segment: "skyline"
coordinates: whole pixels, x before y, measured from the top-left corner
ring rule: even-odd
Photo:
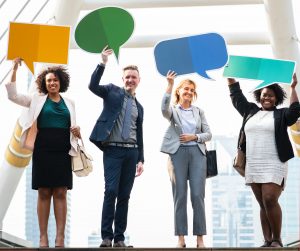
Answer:
[[[119,62],[111,55],[103,77],[103,83],[113,82],[121,86],[121,66],[133,63],[140,67],[141,83],[137,90],[137,98],[143,105],[145,109],[144,134],[145,140],[145,171],[142,176],[136,179],[129,206],[129,221],[128,230],[131,237],[131,241],[134,246],[150,246],[160,245],[168,247],[175,245],[176,239],[173,235],[173,206],[170,183],[166,167],[167,155],[160,153],[159,150],[163,135],[168,123],[162,116],[160,110],[160,101],[166,87],[166,80],[158,74],[154,63],[153,48],[143,48],[133,49],[121,48]],[[74,187],[72,191],[71,230],[71,246],[86,246],[87,241],[82,238],[93,229],[97,230],[100,225],[103,191],[102,153],[88,140],[93,125],[101,111],[102,101],[91,93],[87,87],[91,74],[99,61],[100,55],[90,54],[80,50],[70,50],[68,69],[71,76],[71,88],[65,95],[75,100],[77,111],[77,120],[82,129],[82,134],[87,150],[94,158],[94,170],[88,177],[82,178],[74,177]],[[231,10],[232,19],[221,28],[225,31],[240,30],[244,29],[248,31],[264,30],[266,26],[261,15],[264,14],[263,7],[256,10],[257,17],[248,24],[243,17],[251,17],[255,8],[251,5],[248,10],[239,11],[238,7],[233,6],[225,8],[218,7],[210,12],[208,7],[204,7],[204,11],[197,18],[197,24],[192,20],[197,14],[198,7],[191,15],[180,8],[175,8],[174,13],[164,16],[165,20],[171,20],[175,22],[157,23],[161,19],[157,18],[150,21],[144,20],[144,26],[137,22],[134,34],[155,34],[157,26],[162,33],[181,31],[191,34],[197,25],[199,27],[199,33],[214,31],[218,23],[212,19],[216,15],[225,20],[227,13],[223,13],[224,9]],[[226,81],[222,76],[222,69],[208,72],[216,81],[208,81],[195,74],[176,77],[175,84],[184,78],[190,77],[197,82],[199,95],[195,105],[202,107],[214,135],[237,135],[241,122],[241,118],[231,105]],[[23,237],[25,231],[23,214],[25,201],[25,193],[24,188],[25,176],[24,173],[17,190],[4,220],[4,231]],[[4,82],[0,87],[0,112],[5,119],[1,124],[0,137],[1,137],[0,152],[3,156],[21,109],[7,100]],[[228,53],[234,55],[243,55],[273,58],[271,45],[242,45],[240,46],[228,46]],[[23,65],[18,74],[18,86],[21,92],[26,92],[27,74],[27,67]],[[252,100],[252,96],[249,92],[257,85],[257,81],[248,81],[242,80],[242,87],[247,97]],[[135,16],[137,21],[149,16],[150,10],[141,10],[140,12],[136,11]],[[186,28],[179,23],[181,18],[190,20],[192,24]],[[297,28],[299,34],[300,16],[294,15]],[[159,18],[164,15],[165,10],[157,10],[156,14]],[[300,12],[300,1],[295,6],[295,14]],[[154,233],[153,222],[158,222],[159,228]],[[189,236],[186,243],[193,243],[194,237]],[[142,232],[140,228],[141,221],[146,229]],[[153,245],[153,240],[157,240],[157,244]],[[204,20],[210,20],[203,25]]]

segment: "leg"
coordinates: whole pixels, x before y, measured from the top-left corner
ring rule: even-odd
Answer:
[[[176,153],[171,155],[169,160],[172,188],[173,197],[174,205],[174,211],[175,231],[175,235],[179,236],[178,242],[178,246],[185,245],[183,236],[188,234],[187,211],[187,185],[188,173],[187,148],[181,146]]]
[[[49,247],[47,230],[48,226],[48,222],[50,211],[51,200],[52,194],[52,190],[49,188],[39,188],[38,190],[38,194],[37,211],[39,224],[40,234],[40,247]]]
[[[190,153],[189,176],[189,180],[191,195],[191,199],[193,210],[193,235],[197,235],[197,247],[204,247],[203,237],[206,233],[206,229],[205,206],[204,201],[205,195],[206,173],[206,158],[197,146],[189,148]]]
[[[103,155],[104,169],[105,188],[103,204],[102,212],[101,231],[102,239],[104,240],[106,239],[111,240],[114,238],[114,234],[112,226],[115,218],[115,203],[118,192],[119,186],[119,181],[120,179],[122,162],[124,157],[124,153],[121,148],[117,147],[107,147],[104,151]]]
[[[262,230],[265,241],[269,242],[269,244],[272,240],[272,233],[271,228],[266,212],[265,206],[263,202],[262,191],[262,184],[260,184],[252,183],[251,186],[253,192],[259,204],[260,208],[260,217]]]
[[[58,187],[53,189],[53,197],[54,211],[56,222],[56,233],[55,246],[60,247],[64,247],[64,238],[66,221],[67,209],[67,188],[65,187]]]
[[[266,213],[272,232],[272,239],[281,241],[281,233],[282,217],[282,213],[281,208],[278,202],[278,200],[280,196],[282,191],[282,187],[276,184],[272,183],[265,183],[267,184],[262,184],[262,194],[263,202],[265,207]]]
[[[124,233],[127,226],[128,206],[130,195],[135,179],[136,167],[138,156],[138,150],[133,148],[129,148],[122,151],[126,151],[126,157],[124,158],[121,173],[118,192],[116,208],[115,217],[115,224],[114,243],[120,241],[124,241]]]
[[[200,248],[205,248],[205,247],[203,239],[203,235],[197,235],[197,246],[195,247]]]

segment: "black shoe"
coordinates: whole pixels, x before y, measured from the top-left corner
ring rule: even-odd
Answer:
[[[114,242],[113,247],[127,247],[125,243],[123,242],[125,241],[116,241],[118,242]]]
[[[283,245],[281,241],[282,240],[278,240],[274,239],[274,241],[273,239],[269,247],[283,247]]]
[[[104,239],[100,245],[100,249],[102,247],[112,247],[112,241],[109,239]]]
[[[265,240],[263,245],[259,247],[270,247],[270,246],[272,242],[273,241],[269,241]]]

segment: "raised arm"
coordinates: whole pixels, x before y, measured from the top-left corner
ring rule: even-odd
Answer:
[[[296,86],[298,82],[297,79],[296,73],[294,73],[293,77],[293,81],[291,86],[291,90],[290,103],[291,104],[295,102],[299,102],[299,101],[296,90]]]
[[[21,66],[22,59],[18,57],[13,60],[13,64],[11,72],[10,82],[6,84],[8,99],[17,104],[22,106],[29,107],[31,102],[31,98],[29,95],[25,95],[17,93],[16,82],[17,71],[19,66]]]
[[[227,81],[228,85],[231,85],[237,82],[234,78],[227,78]]]
[[[91,77],[91,79],[89,85],[89,89],[96,95],[103,98],[106,95],[107,89],[100,85],[100,80],[103,74],[105,66],[108,61],[108,56],[110,56],[113,52],[113,50],[112,49],[108,49],[107,46],[106,46],[101,53],[101,58],[100,62],[97,66]]]
[[[174,80],[176,76],[176,73],[173,71],[168,71],[166,78],[168,83],[165,94],[163,97],[161,107],[162,113],[165,118],[169,120],[170,120],[172,113],[170,106],[171,97],[172,89],[173,91]]]
[[[255,104],[248,102],[246,98],[243,94],[239,84],[234,78],[227,78],[227,81],[230,92],[230,96],[232,101],[232,103],[235,108],[240,114],[240,115],[244,117],[247,113],[248,114],[252,106],[255,105]]]

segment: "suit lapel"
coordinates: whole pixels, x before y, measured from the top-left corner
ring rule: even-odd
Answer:
[[[179,106],[180,105],[176,105],[174,108],[175,111],[174,115],[174,119],[175,123],[177,123],[180,127],[181,129],[182,127],[182,121],[181,112]]]

